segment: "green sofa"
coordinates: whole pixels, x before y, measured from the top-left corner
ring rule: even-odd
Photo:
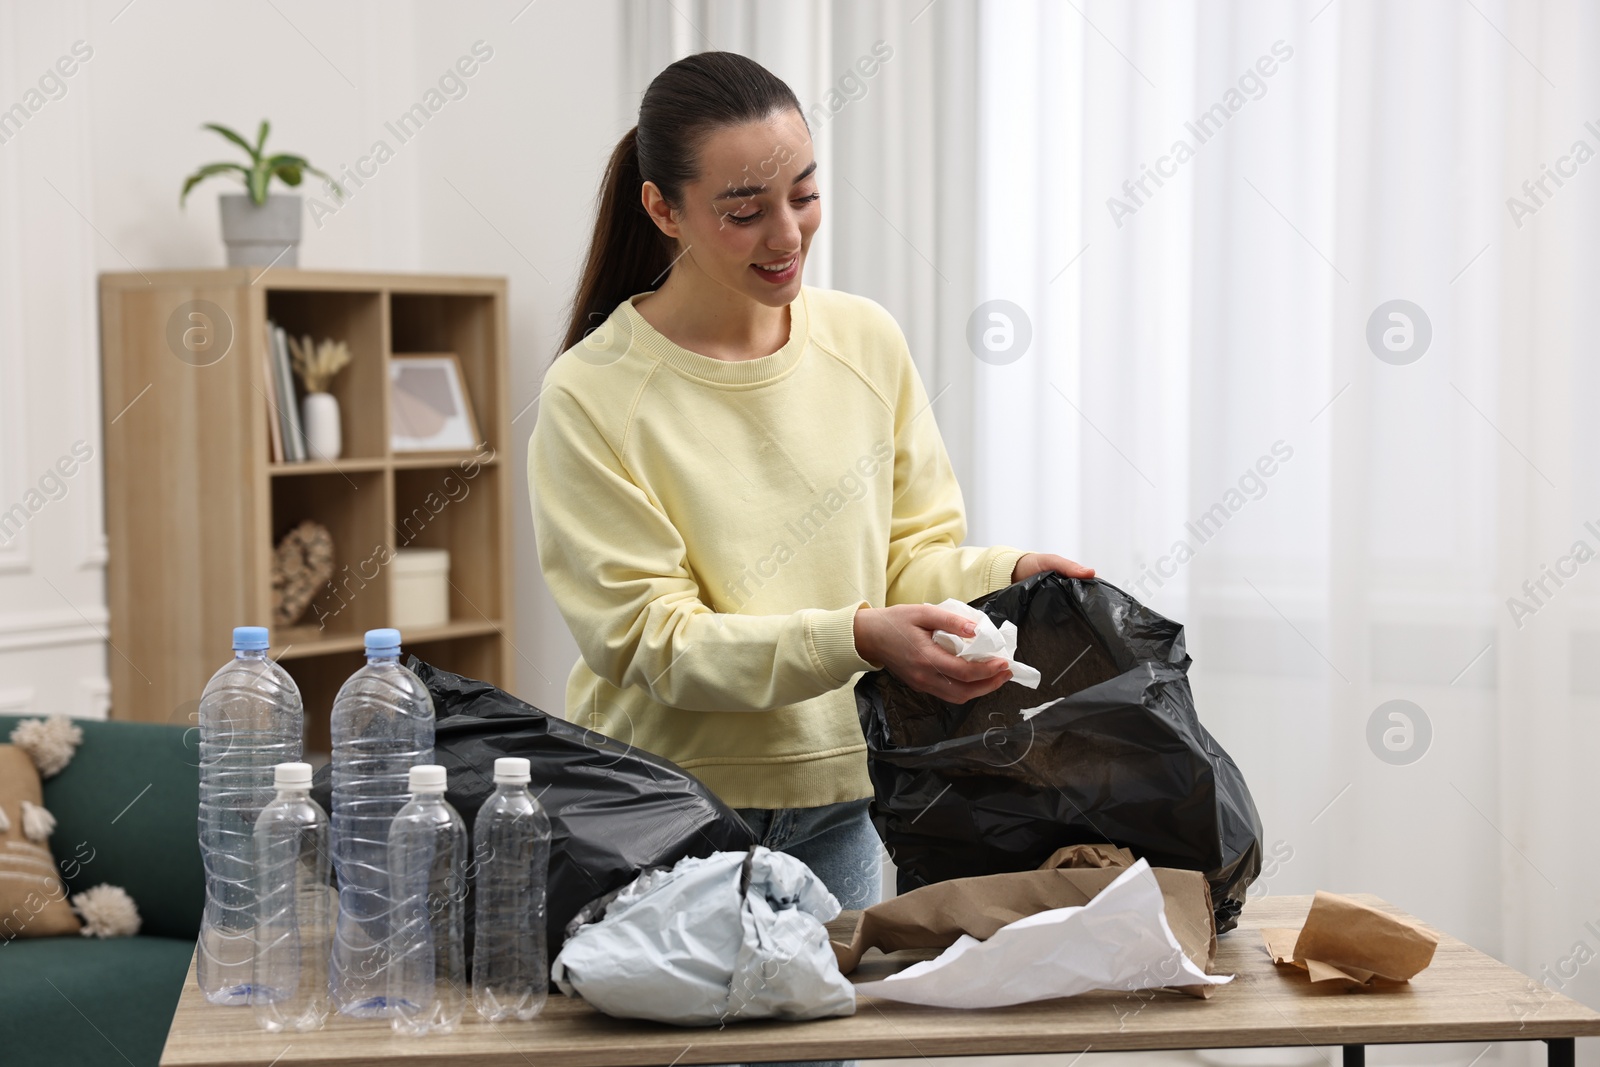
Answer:
[[[198,768],[197,732],[183,726],[83,720],[83,741],[69,766],[43,783],[43,804],[58,820],[50,842],[58,863],[80,856],[74,878],[64,879],[70,894],[104,882],[124,888],[134,900],[143,919],[139,936],[104,940],[84,937],[20,938],[0,945],[0,1060],[8,1067],[58,1065],[140,1067],[157,1064],[194,949],[204,902],[203,869],[197,843]],[[0,743],[7,742],[18,718],[0,716]]]

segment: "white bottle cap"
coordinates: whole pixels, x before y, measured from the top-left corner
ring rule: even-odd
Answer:
[[[446,769],[439,765],[430,764],[428,765],[414,765],[409,770],[409,788],[412,793],[443,793],[446,789]]]
[[[517,757],[502,757],[496,759],[494,765],[494,780],[498,783],[528,784],[531,780],[530,762],[527,758]]]
[[[297,788],[309,788],[312,782],[312,767],[306,762],[285,762],[274,766],[274,785],[276,789]]]

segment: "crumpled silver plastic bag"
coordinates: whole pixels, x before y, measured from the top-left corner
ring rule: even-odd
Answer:
[[[746,851],[683,858],[672,867],[649,870],[609,898],[601,898],[574,919],[563,948],[552,963],[551,976],[565,995],[578,995],[605,1014],[691,1026],[764,1018],[798,1020],[855,1014],[854,986],[841,974],[824,923],[838,916],[841,906],[814,872],[798,858],[757,845]]]

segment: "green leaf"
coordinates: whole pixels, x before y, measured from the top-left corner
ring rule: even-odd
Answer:
[[[273,168],[272,173],[287,185],[292,187],[300,185],[302,180],[302,167],[295,164],[282,164]]]
[[[325,172],[312,166],[308,163],[302,163],[303,169],[323,179],[333,190],[337,199],[344,200],[345,192],[336,180]]]
[[[246,152],[250,157],[253,163],[259,160],[259,153],[237,133],[222,125],[213,123],[205,123],[202,128],[211,130],[221,135],[235,144]]]
[[[260,124],[257,141],[255,148],[255,154],[259,156],[264,147],[264,143],[267,137],[269,129],[269,124],[267,120],[263,119]]]
[[[248,176],[249,172],[245,167],[237,163],[227,162],[221,162],[203,166],[198,169],[186,179],[180,197],[180,207],[184,204],[187,196],[193,187],[208,177],[229,171],[236,171]]]

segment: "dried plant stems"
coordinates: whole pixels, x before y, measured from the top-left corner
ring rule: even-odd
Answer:
[[[308,393],[327,392],[332,378],[350,362],[350,354],[347,344],[326,339],[316,346],[308,333],[302,342],[290,335],[289,342],[293,368],[303,382]]]

